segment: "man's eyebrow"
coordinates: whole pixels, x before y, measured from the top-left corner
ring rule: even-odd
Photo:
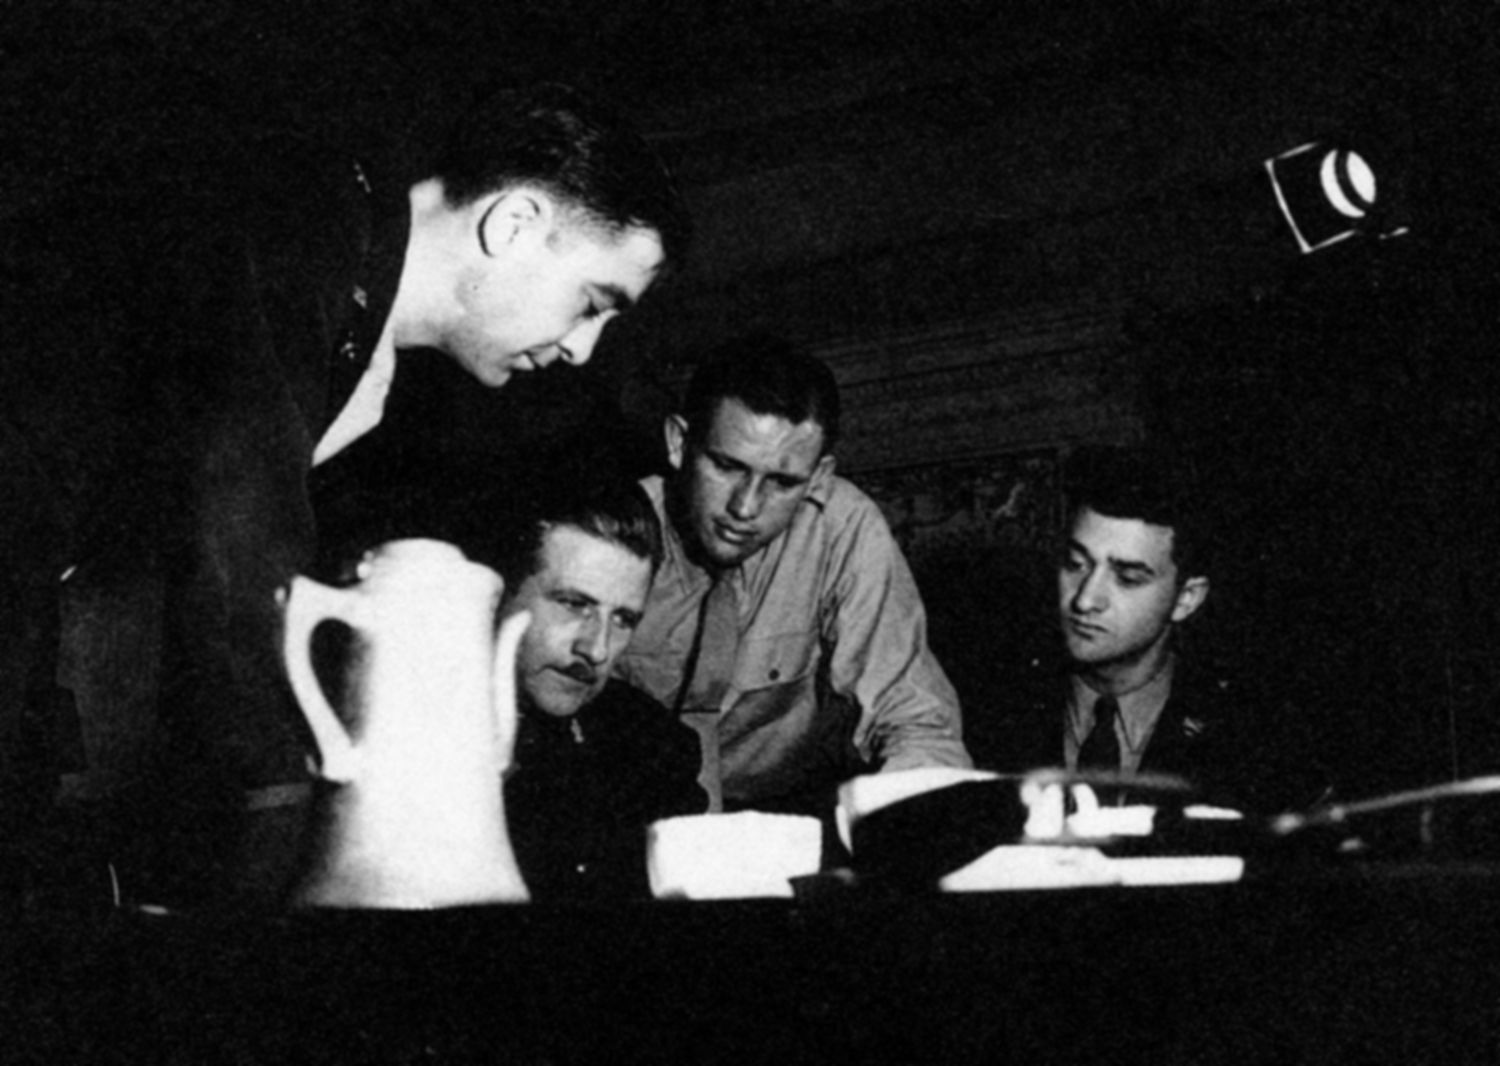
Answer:
[[[584,600],[592,605],[597,605],[599,601],[593,596],[575,587],[567,585],[560,585],[549,590],[549,597],[555,599],[567,598]]]
[[[1152,576],[1156,575],[1157,571],[1147,563],[1138,560],[1110,558],[1110,565],[1117,571],[1135,573],[1140,573]]]
[[[702,450],[720,465],[740,469],[748,469],[747,465],[735,457],[715,448],[705,446]]]
[[[631,310],[635,305],[635,300],[620,286],[610,283],[603,283],[593,285],[597,292],[606,298],[609,308],[621,313]]]

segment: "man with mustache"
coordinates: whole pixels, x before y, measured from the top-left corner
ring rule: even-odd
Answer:
[[[177,882],[151,892],[190,903],[244,890],[275,892],[298,818],[284,810],[307,796],[306,746],[282,676],[276,594],[292,574],[311,569],[317,537],[310,485],[323,466],[380,425],[399,365],[439,352],[491,389],[520,372],[587,362],[606,323],[635,304],[681,254],[687,225],[675,186],[653,150],[611,110],[573,89],[550,85],[490,94],[461,116],[440,150],[383,168],[284,131],[197,114],[195,86],[167,96],[187,117],[145,115],[145,149],[94,178],[48,191],[54,209],[13,220],[1,299],[9,354],[0,366],[0,846],[18,839],[48,801],[60,582],[152,593],[130,601],[133,616],[105,623],[160,633],[161,667],[131,664],[141,674],[99,688],[150,687],[156,694],[161,769],[149,818],[165,855],[147,863]]]
[[[829,816],[839,783],[864,772],[932,766],[967,767],[957,695],[927,645],[924,607],[912,574],[876,504],[834,471],[840,403],[834,375],[825,364],[775,337],[751,336],[727,344],[696,367],[681,413],[666,419],[665,434],[672,474],[644,481],[666,530],[666,555],[641,630],[619,663],[619,674],[680,714],[693,713],[705,735],[705,756],[718,762],[721,806]]]
[[[509,830],[523,878],[536,901],[647,897],[646,828],[655,819],[703,811],[706,799],[696,780],[699,769],[698,744],[690,729],[671,718],[649,697],[609,675],[638,628],[662,551],[657,515],[639,487],[627,481],[619,487],[587,490],[541,504],[507,541],[499,563],[506,587],[500,611],[502,619],[527,611],[531,620],[519,646],[516,665],[519,720],[513,767],[504,784]]]

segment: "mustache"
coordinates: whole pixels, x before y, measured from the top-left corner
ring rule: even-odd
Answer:
[[[575,662],[562,667],[557,667],[557,671],[582,684],[589,685],[595,684],[599,678],[598,671],[583,663]]]

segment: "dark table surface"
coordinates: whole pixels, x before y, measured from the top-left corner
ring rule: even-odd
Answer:
[[[427,912],[258,914],[33,913],[0,934],[0,1027],[4,1062],[249,1063],[901,1062],[1402,1063],[1500,1061],[1500,863],[1405,862],[1294,866],[1227,885],[938,895],[836,888],[790,901],[658,902],[595,908],[528,905]]]

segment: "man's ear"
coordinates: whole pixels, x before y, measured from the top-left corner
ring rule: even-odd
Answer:
[[[1171,617],[1172,623],[1180,623],[1186,620],[1200,608],[1207,597],[1210,589],[1209,579],[1205,576],[1194,576],[1187,579],[1178,591]]]
[[[493,256],[524,235],[533,234],[544,235],[550,231],[556,206],[551,197],[539,190],[524,186],[491,195],[490,203],[483,210],[478,222],[478,239],[485,256]]]
[[[680,415],[673,414],[667,417],[664,424],[664,435],[669,461],[674,470],[680,470],[685,460],[686,444],[688,426],[686,420]]]

